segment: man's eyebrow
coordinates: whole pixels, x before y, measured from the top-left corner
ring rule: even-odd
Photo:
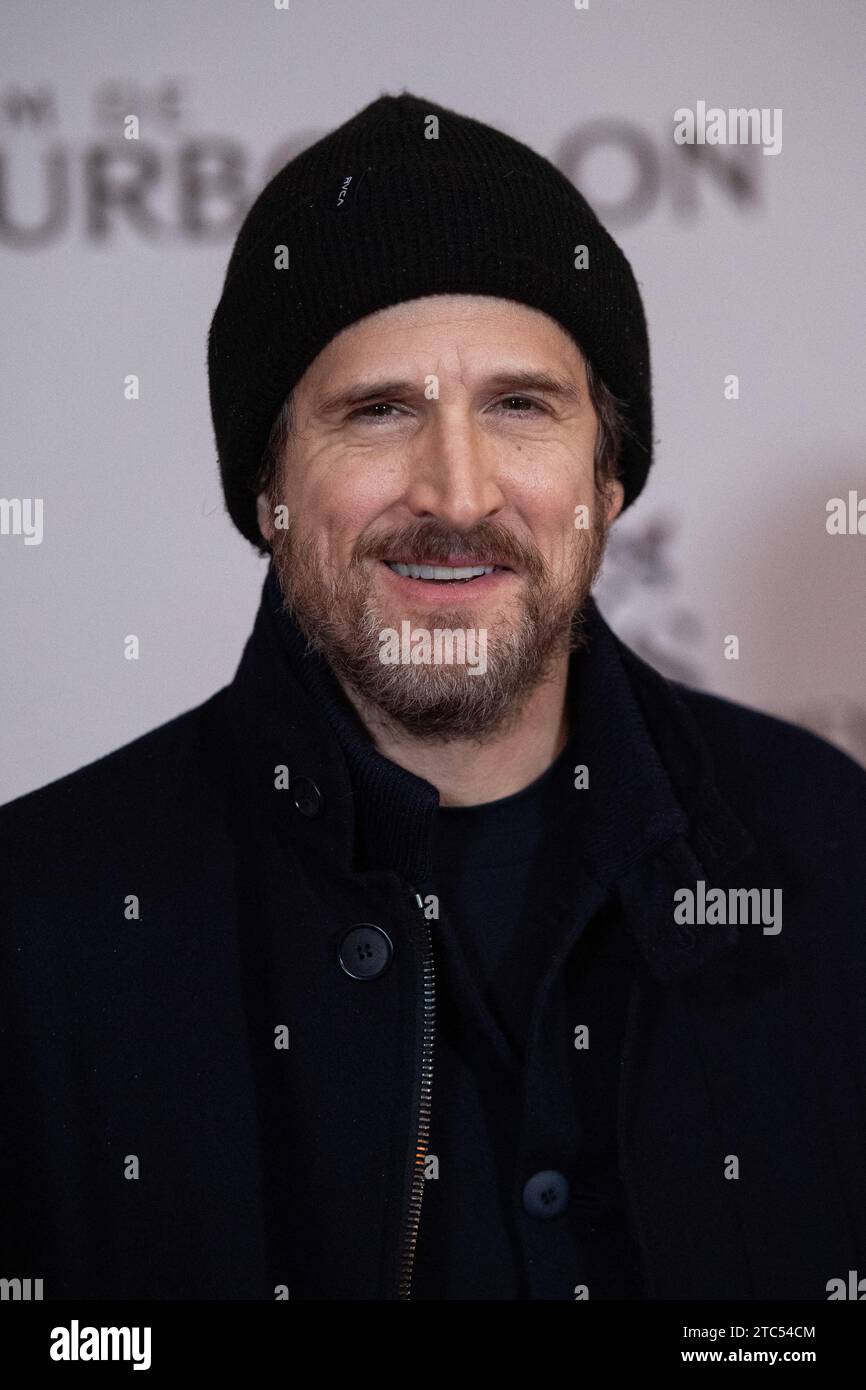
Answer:
[[[528,369],[520,369],[511,371],[502,371],[484,380],[488,387],[499,391],[516,389],[525,390],[532,390],[578,404],[583,403],[583,394],[575,381],[569,377],[542,370]]]
[[[499,391],[533,390],[577,404],[583,404],[583,392],[571,378],[546,371],[530,369],[499,370],[483,379],[481,384],[484,389]],[[319,398],[314,407],[315,413],[321,415],[332,414],[371,399],[383,397],[404,397],[422,390],[423,381],[400,378],[371,378],[350,383],[336,392]]]

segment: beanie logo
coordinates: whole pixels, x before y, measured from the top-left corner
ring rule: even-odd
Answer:
[[[359,210],[368,204],[370,200],[370,190],[367,176],[370,172],[370,165],[362,170],[358,176],[349,174],[342,181],[336,201],[336,209],[344,207]]]

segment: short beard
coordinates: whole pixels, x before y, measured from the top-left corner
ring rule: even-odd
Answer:
[[[294,619],[310,647],[321,654],[371,722],[386,726],[393,736],[441,741],[466,740],[481,744],[511,727],[519,718],[531,693],[555,674],[557,659],[586,645],[584,610],[603,558],[607,535],[603,493],[597,493],[590,528],[574,532],[573,562],[569,574],[556,581],[538,550],[519,542],[498,523],[483,521],[464,535],[433,520],[419,521],[400,533],[359,542],[348,568],[334,579],[324,572],[315,535],[295,537],[290,528],[275,531],[271,551],[286,610]],[[368,559],[397,554],[406,559],[436,558],[460,551],[507,561],[520,573],[523,589],[516,599],[520,609],[516,622],[506,617],[489,631],[486,671],[474,675],[466,664],[383,664],[380,658],[382,632],[393,625],[374,609]],[[467,608],[456,607],[431,612],[438,629],[467,629]]]

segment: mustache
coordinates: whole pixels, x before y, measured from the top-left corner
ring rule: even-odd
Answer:
[[[517,538],[498,522],[482,521],[466,531],[446,526],[434,519],[422,519],[399,531],[361,538],[354,548],[353,563],[360,563],[367,559],[392,559],[397,556],[408,563],[425,561],[446,564],[450,555],[467,553],[477,564],[497,564],[525,573],[532,579],[543,578],[546,567],[543,557],[535,547]]]

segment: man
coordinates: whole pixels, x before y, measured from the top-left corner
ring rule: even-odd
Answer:
[[[576,190],[548,162],[506,135],[408,94],[380,99],[288,164],[258,197],[238,235],[208,342],[212,410],[228,511],[244,536],[271,557],[259,613],[234,681],[198,708],[2,811],[2,1268],[43,1279],[46,1297],[321,1299],[824,1299],[849,1270],[866,1270],[863,1023],[866,776],[847,756],[792,725],[665,680],[615,638],[590,596],[611,523],[641,492],[652,456],[649,356],[641,298],[627,261]]]

